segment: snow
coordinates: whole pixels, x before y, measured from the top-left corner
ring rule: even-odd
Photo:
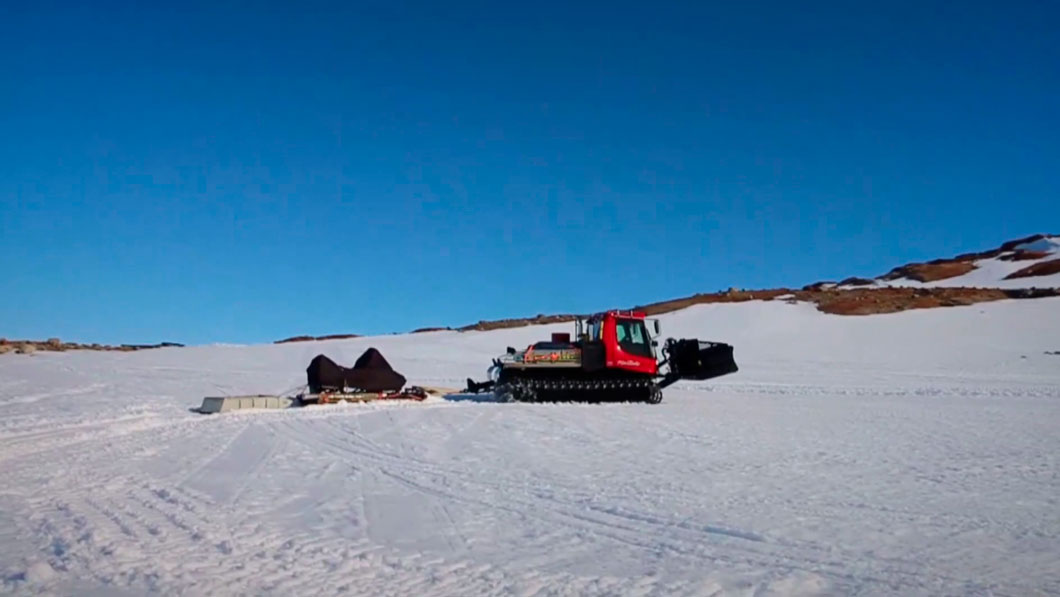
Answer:
[[[1036,263],[1057,258],[1057,254],[1036,260],[1018,261],[1003,261],[996,258],[976,261],[977,268],[964,275],[925,284],[923,286],[945,286],[950,287],[957,286],[1003,288],[1047,288],[1060,287],[1060,273],[1056,274],[1010,279],[1005,279],[1008,275]]]
[[[416,385],[460,387],[467,376],[482,379],[491,356],[570,327],[563,325],[469,333],[444,332],[282,345],[171,348],[131,353],[74,352],[0,356],[0,593],[22,594],[685,595],[1015,595],[1060,593],[1060,356],[1045,353],[1060,350],[1060,299],[1036,299],[863,317],[839,317],[783,301],[701,305],[661,317],[664,335],[731,341],[742,371],[708,382],[683,382],[668,389],[662,405],[534,405],[490,403],[486,397],[202,415],[189,412],[206,394],[283,392],[304,384],[304,367],[320,351],[345,364],[373,345]]]
[[[1018,245],[1013,249],[1017,250],[1039,252],[1043,252],[1060,253],[1060,237],[1045,237],[1034,241]]]

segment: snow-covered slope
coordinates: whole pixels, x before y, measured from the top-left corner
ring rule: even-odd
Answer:
[[[970,261],[975,268],[962,275],[926,282],[922,282],[905,276],[892,279],[881,277],[874,280],[872,285],[879,286],[951,287],[1008,288],[1053,288],[1060,287],[1060,272],[1051,274],[1005,279],[1013,273],[1033,265],[1060,259],[1060,237],[1043,237],[1033,241],[1017,245],[996,255]],[[1032,259],[1022,259],[1012,260],[1013,256],[1022,253],[1040,255]]]
[[[121,354],[82,352],[0,357],[0,592],[78,594],[643,595],[774,594],[1016,595],[1060,593],[1060,476],[1060,354],[1060,309],[1060,299],[1039,299],[857,318],[825,315],[808,305],[781,302],[703,305],[664,316],[664,334],[732,341],[742,370],[733,376],[671,387],[662,405],[512,405],[463,399],[201,416],[187,411],[209,393],[282,392],[304,383],[304,367],[319,351],[347,364],[374,345],[414,384],[458,387],[467,376],[481,377],[490,358],[508,345],[521,346],[568,325],[468,333],[443,332],[288,345],[191,347]]]

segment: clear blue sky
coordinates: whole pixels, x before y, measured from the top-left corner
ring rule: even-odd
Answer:
[[[110,342],[257,342],[303,333],[380,333],[544,312],[582,312],[734,287],[772,287],[883,272],[900,263],[989,248],[1013,237],[1060,228],[1060,3],[1048,2],[697,2],[471,2],[212,2],[173,9],[144,3],[6,3],[0,10],[0,335]]]

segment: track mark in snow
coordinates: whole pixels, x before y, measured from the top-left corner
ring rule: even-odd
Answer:
[[[132,431],[139,431],[138,427],[151,416],[139,414],[58,426],[51,425],[46,429],[0,435],[0,462],[19,456],[67,447],[74,444],[93,440],[103,436],[113,436],[124,427],[130,427]]]
[[[628,512],[616,507],[604,507],[589,505],[588,508],[598,513],[637,522],[642,522],[655,526],[677,528],[697,533],[711,534],[757,542],[767,542],[766,538],[759,534],[751,532],[711,525],[699,525],[681,521],[669,522],[659,518],[645,514]]]
[[[268,427],[257,425],[249,425],[241,431],[233,441],[226,445],[205,464],[186,479],[185,484],[191,488],[208,495],[217,501],[223,503],[230,503],[238,500],[250,481],[259,473],[279,446],[278,440]]]
[[[291,438],[312,443],[318,449],[329,450],[342,457],[362,462],[372,462],[380,473],[411,489],[438,498],[441,503],[463,502],[474,508],[505,511],[514,516],[539,518],[561,527],[568,527],[573,524],[582,529],[599,531],[604,528],[635,534],[648,532],[646,527],[690,532],[698,542],[711,535],[764,543],[764,538],[758,534],[714,525],[696,525],[685,522],[670,523],[645,515],[639,515],[615,509],[588,509],[595,514],[577,511],[584,505],[563,502],[556,498],[523,486],[508,486],[499,481],[495,483],[472,481],[468,471],[435,467],[416,457],[383,448],[352,432],[338,440],[326,434],[299,434]],[[493,501],[474,496],[494,496],[498,494],[502,497]],[[461,487],[462,491],[456,492],[453,487]],[[623,543],[631,543],[624,536]]]
[[[48,399],[57,399],[80,396],[91,394],[107,387],[107,384],[101,383],[94,383],[86,386],[66,389],[59,391],[30,394],[23,394],[0,399],[0,407],[11,405],[18,405],[31,404],[38,401]]]
[[[472,471],[448,468],[427,462],[410,454],[380,446],[335,421],[329,421],[327,433],[301,433],[285,428],[291,439],[308,443],[318,452],[330,452],[343,459],[360,462],[405,487],[447,504],[462,504],[484,516],[491,512],[539,522],[534,525],[570,536],[579,536],[582,549],[603,550],[602,546],[592,547],[591,537],[596,537],[627,546],[638,554],[652,554],[661,561],[665,559],[684,558],[692,565],[702,566],[704,562],[741,569],[769,568],[786,570],[793,574],[812,570],[846,586],[887,583],[917,592],[932,584],[915,560],[886,560],[869,553],[851,552],[813,543],[769,538],[759,533],[715,524],[668,520],[618,507],[596,506],[549,493],[523,483],[508,484],[503,478],[490,481]],[[863,561],[867,559],[886,571],[886,576],[847,573],[850,561]],[[553,541],[559,539],[550,532],[547,536]]]

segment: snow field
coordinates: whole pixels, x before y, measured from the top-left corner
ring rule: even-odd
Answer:
[[[662,405],[503,405],[465,396],[414,403],[369,404],[203,416],[188,412],[205,394],[279,392],[304,384],[304,368],[318,352],[347,364],[372,345],[414,384],[461,387],[465,377],[482,378],[490,359],[509,345],[520,347],[570,325],[467,333],[443,332],[288,345],[191,347],[122,354],[82,352],[0,357],[0,592],[14,594],[681,595],[1060,595],[1060,356],[1045,354],[1060,349],[1060,299],[1039,299],[865,317],[839,317],[780,301],[698,306],[663,317],[663,334],[734,343],[740,373],[709,382],[683,382],[667,390]]]

